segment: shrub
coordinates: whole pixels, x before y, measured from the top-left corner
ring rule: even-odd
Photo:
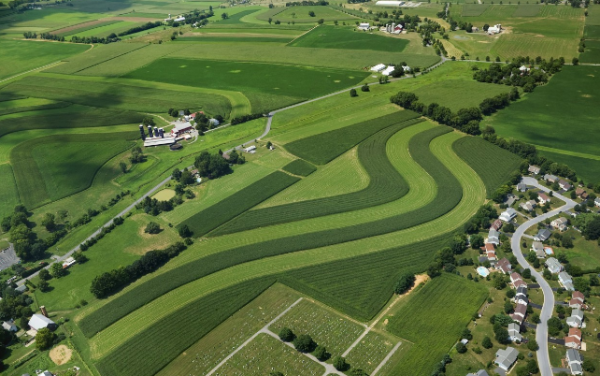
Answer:
[[[149,222],[145,228],[144,232],[150,234],[156,234],[160,233],[161,229],[159,224],[154,222]]]
[[[353,97],[357,97],[358,95],[356,90],[355,89],[351,89],[350,92],[350,96]]]

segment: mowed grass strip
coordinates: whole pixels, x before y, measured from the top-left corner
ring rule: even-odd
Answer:
[[[462,277],[448,274],[444,274],[426,283],[424,287],[408,297],[402,306],[394,315],[389,317],[388,331],[398,336],[414,343],[408,353],[404,355],[401,362],[393,369],[392,374],[412,376],[429,375],[434,367],[449,350],[460,338],[460,334],[487,296],[486,288]]]
[[[35,138],[20,144],[11,151],[10,159],[15,171],[15,176],[22,202],[29,208],[34,208],[48,201],[52,201],[73,194],[89,187],[98,171],[109,159],[135,145],[127,141],[139,136],[136,132],[80,135],[76,134],[60,135]]]
[[[102,375],[111,376],[152,375],[156,373],[168,363],[226,319],[252,300],[265,290],[275,281],[271,278],[250,281],[210,294],[192,304],[186,306],[174,313],[173,317],[176,321],[165,322],[164,325],[157,325],[152,330],[143,332],[132,338],[109,356],[102,359],[96,365]],[[165,341],[166,337],[171,339]]]
[[[405,179],[401,176],[388,159],[385,146],[390,138],[401,129],[419,122],[419,119],[413,119],[396,124],[383,129],[368,138],[358,146],[358,157],[370,178],[370,183],[366,188],[360,191],[347,194],[300,202],[249,211],[218,229],[211,235],[216,236],[253,229],[254,228],[312,218],[366,208],[384,204],[399,199],[408,192],[408,185]],[[351,132],[357,127],[353,126],[345,131]]]
[[[112,109],[116,108],[147,112],[165,112],[171,108],[180,108],[203,109],[212,114],[221,114],[225,116],[231,112],[231,103],[224,97],[215,93],[189,92],[181,92],[141,86],[125,85],[114,82],[103,82],[70,78],[61,78],[42,76],[28,77],[7,86],[1,90],[19,95],[34,96],[95,107],[107,107]]]
[[[181,223],[179,227],[186,225],[193,231],[195,237],[200,237],[208,233],[224,223],[232,219],[275,194],[293,184],[300,179],[280,171],[276,171],[267,176],[212,206],[194,215]]]
[[[135,43],[113,43],[105,45],[99,44],[94,46],[94,48],[83,54],[68,59],[64,59],[68,62],[53,67],[45,71],[47,72],[64,74],[68,75],[73,74],[90,67],[128,53],[141,48],[147,47],[147,44]]]
[[[304,159],[316,164],[321,165],[326,164],[369,137],[383,129],[392,125],[398,123],[419,117],[420,115],[412,111],[399,111],[391,114],[380,117],[342,128],[298,140],[284,145],[288,151]]]
[[[457,155],[463,159],[469,166],[474,169],[484,182],[488,199],[492,196],[496,189],[507,182],[512,173],[518,171],[523,159],[512,153],[490,143],[479,137],[465,137],[454,142],[453,148]]]
[[[409,44],[409,40],[356,31],[352,28],[338,26],[322,25],[296,39],[288,46],[295,47],[322,48],[342,49],[363,50],[394,51],[400,52]]]
[[[311,174],[317,170],[315,166],[301,159],[297,159],[284,166],[283,170],[295,175],[303,176],[307,176]]]
[[[439,188],[437,197],[428,204],[410,212],[370,222],[331,230],[321,231],[279,238],[232,248],[191,261],[157,276],[117,297],[98,309],[91,312],[80,321],[82,332],[89,338],[115,322],[124,316],[166,293],[188,283],[231,266],[263,258],[310,249],[381,235],[413,227],[433,220],[449,212],[460,202],[462,195],[461,185],[448,169],[433,154],[429,148],[429,142],[435,138],[451,131],[450,127],[437,127],[421,133],[410,140],[409,147],[412,156],[434,179]],[[472,195],[476,199],[478,195]]]

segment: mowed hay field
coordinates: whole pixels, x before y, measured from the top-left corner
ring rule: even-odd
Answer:
[[[367,50],[393,51],[402,52],[408,43],[408,40],[381,35],[357,31],[353,28],[338,26],[321,25],[304,35],[296,39],[290,46],[295,47],[323,48],[344,49]]]
[[[502,111],[484,120],[485,125],[492,125],[500,136],[511,137],[544,147],[553,155],[557,162],[563,162],[559,154],[566,154],[564,161],[587,181],[596,181],[600,173],[600,165],[597,158],[600,154],[598,133],[590,130],[589,126],[600,116],[600,109],[595,104],[600,94],[600,68],[591,66],[565,66],[562,71],[554,76],[548,84],[537,88],[534,92]],[[564,98],[570,98],[569,106],[565,106]]]
[[[580,56],[580,62],[585,63],[600,63],[600,7],[592,4],[590,4],[588,8],[588,15],[585,19],[585,50]]]
[[[9,214],[16,204],[17,205],[19,202],[19,195],[16,184],[11,165],[7,164],[0,164],[0,176],[2,176],[2,179],[0,179],[0,215],[5,216]]]

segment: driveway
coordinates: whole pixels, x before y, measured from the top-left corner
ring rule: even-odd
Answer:
[[[553,310],[555,303],[553,290],[543,276],[532,267],[528,263],[521,249],[521,240],[527,230],[532,227],[566,210],[572,209],[577,203],[570,199],[554,191],[553,196],[565,202],[564,206],[541,215],[524,223],[516,229],[514,235],[511,240],[511,248],[519,263],[524,268],[531,268],[531,275],[535,277],[542,290],[544,297],[544,303],[541,311],[540,318],[541,322],[537,325],[536,338],[540,348],[537,352],[538,365],[540,370],[541,376],[553,376],[552,368],[549,357],[548,340],[548,331],[547,322],[552,316]],[[522,182],[529,186],[533,186],[549,193],[550,189],[538,183],[536,179],[529,177],[524,177]]]
[[[8,248],[1,252],[0,253],[0,271],[11,267],[11,266],[20,262],[20,260],[17,256],[12,243],[10,243]]]

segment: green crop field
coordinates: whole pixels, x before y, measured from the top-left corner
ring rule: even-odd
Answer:
[[[514,172],[518,171],[523,160],[514,154],[489,143],[481,138],[475,137],[466,137],[457,141],[454,145],[455,152],[468,164],[474,169],[484,182],[488,198],[492,196],[496,189],[501,185],[507,183],[507,178]]]
[[[62,59],[67,62],[45,70],[46,72],[70,75],[90,67],[126,54],[140,48],[147,47],[147,44],[135,43],[112,43],[105,45],[97,45],[91,50],[85,53],[72,58]]]
[[[66,37],[80,33],[100,27],[118,23],[122,21],[116,20],[105,20],[107,21],[92,22],[82,23],[78,28],[78,24],[73,26],[65,29],[59,29],[54,31],[53,34]]]
[[[477,107],[484,99],[492,97],[502,93],[508,93],[511,87],[499,85],[491,85],[474,81],[456,80],[446,80],[418,88],[413,92],[418,96],[420,101],[426,104],[435,103],[441,104],[455,111],[462,108]],[[454,95],[459,92],[461,95]]]
[[[0,180],[0,215],[4,218],[19,202],[19,193],[17,189],[13,172],[11,165],[7,164],[0,164],[0,176],[4,177]]]
[[[91,48],[86,45],[55,43],[48,43],[29,41],[16,41],[0,39],[0,48],[3,52],[0,62],[2,66],[2,70],[0,70],[0,80],[5,78],[59,61],[81,53]]]
[[[323,19],[326,21],[347,21],[349,20],[354,21],[360,18],[341,12],[334,8],[327,6],[292,6],[272,16],[273,20],[279,20],[283,23],[289,21],[293,21],[297,23],[311,23],[316,24],[319,19]],[[309,12],[314,12],[315,16],[313,17],[309,16]],[[258,18],[263,19],[266,15],[262,14]]]
[[[126,141],[138,136],[137,132],[117,134],[77,135],[53,136],[37,138],[21,144],[12,150],[10,159],[13,166],[21,200],[28,208],[33,208],[49,201],[53,201],[88,188],[91,184],[100,167],[106,163],[109,159],[133,146],[132,142]]]
[[[113,33],[118,34],[125,31],[137,26],[141,25],[141,23],[137,22],[117,21],[119,22],[99,25],[97,27],[82,31],[77,32],[69,35],[70,37],[74,36],[81,37],[97,37],[101,38],[106,37]]]
[[[320,48],[367,50],[392,51],[401,52],[409,42],[405,39],[390,37],[357,31],[347,27],[341,27],[322,25],[295,40],[290,46],[295,47]]]
[[[527,95],[524,99],[513,104],[508,108],[485,120],[485,125],[492,125],[502,137],[512,137],[540,146],[550,148],[548,151],[555,153],[556,162],[564,162],[558,154],[564,154],[569,161],[572,168],[587,181],[596,181],[598,175],[586,175],[585,171],[590,169],[594,165],[593,170],[598,171],[598,160],[593,158],[600,156],[600,152],[597,147],[599,141],[596,137],[594,132],[588,132],[587,127],[590,121],[600,115],[593,103],[600,94],[599,89],[600,68],[591,66],[582,66],[572,67],[566,66],[560,73],[556,74],[548,84],[538,88],[533,94]],[[573,98],[569,105],[564,107],[564,102],[559,98]],[[566,136],[564,125],[570,123],[570,130]]]
[[[585,51],[580,56],[580,63],[589,63],[596,64],[600,62],[600,40],[586,40],[585,43],[586,44]],[[600,30],[600,26],[598,29]]]
[[[297,159],[284,166],[283,170],[292,174],[302,176],[307,176],[311,174],[317,170],[313,165],[301,159]]]
[[[533,4],[521,4],[523,5],[519,5],[513,14],[513,17],[533,17],[537,16],[540,12],[542,7],[541,5]]]
[[[39,111],[51,109],[68,107],[72,103],[64,102],[58,102],[50,100],[38,98],[27,98],[21,99],[9,100],[0,102],[0,116],[10,114],[33,111]],[[13,97],[17,98],[20,96],[16,95]]]
[[[462,5],[462,13],[461,13],[463,17],[474,17],[481,16],[489,7],[489,5],[483,4],[466,4]]]
[[[260,8],[257,8],[253,9],[245,9],[236,13],[232,15],[229,15],[232,12],[223,11],[223,13],[226,13],[230,16],[226,19],[222,19],[215,21],[219,25],[227,25],[240,24],[244,23],[240,20],[247,15],[249,15],[256,12],[260,10]],[[218,11],[217,12],[219,12],[216,14],[220,15],[223,14]]]
[[[346,70],[319,69],[304,67],[250,63],[227,62],[211,60],[200,60],[165,58],[156,61],[124,76],[128,78],[171,83],[223,90],[229,90],[252,94],[249,98],[252,104],[255,95],[259,97],[263,93],[268,95],[283,96],[281,101],[276,101],[275,108],[345,88],[356,84],[366,77],[368,73]],[[320,82],[318,86],[314,86],[316,82]]]
[[[206,36],[187,36],[176,39],[175,41],[179,43],[184,42],[204,42],[208,43],[212,42],[223,43],[273,43],[286,44],[293,40],[289,37],[270,37],[266,36],[262,37],[244,36],[218,36],[208,35]]]
[[[389,319],[389,323],[386,329],[399,337],[404,338],[414,343],[393,371],[393,375],[418,375],[431,373],[436,362],[439,362],[455,342],[459,340],[462,331],[470,321],[472,316],[483,303],[487,295],[486,288],[464,278],[445,274],[426,283],[424,287],[404,301],[401,307]],[[431,335],[422,335],[426,333]]]
[[[280,171],[276,171],[271,174],[232,195],[224,200],[192,216],[180,224],[180,227],[187,224],[197,238],[205,235],[221,225],[227,222],[280,191],[300,180],[297,178]]]

